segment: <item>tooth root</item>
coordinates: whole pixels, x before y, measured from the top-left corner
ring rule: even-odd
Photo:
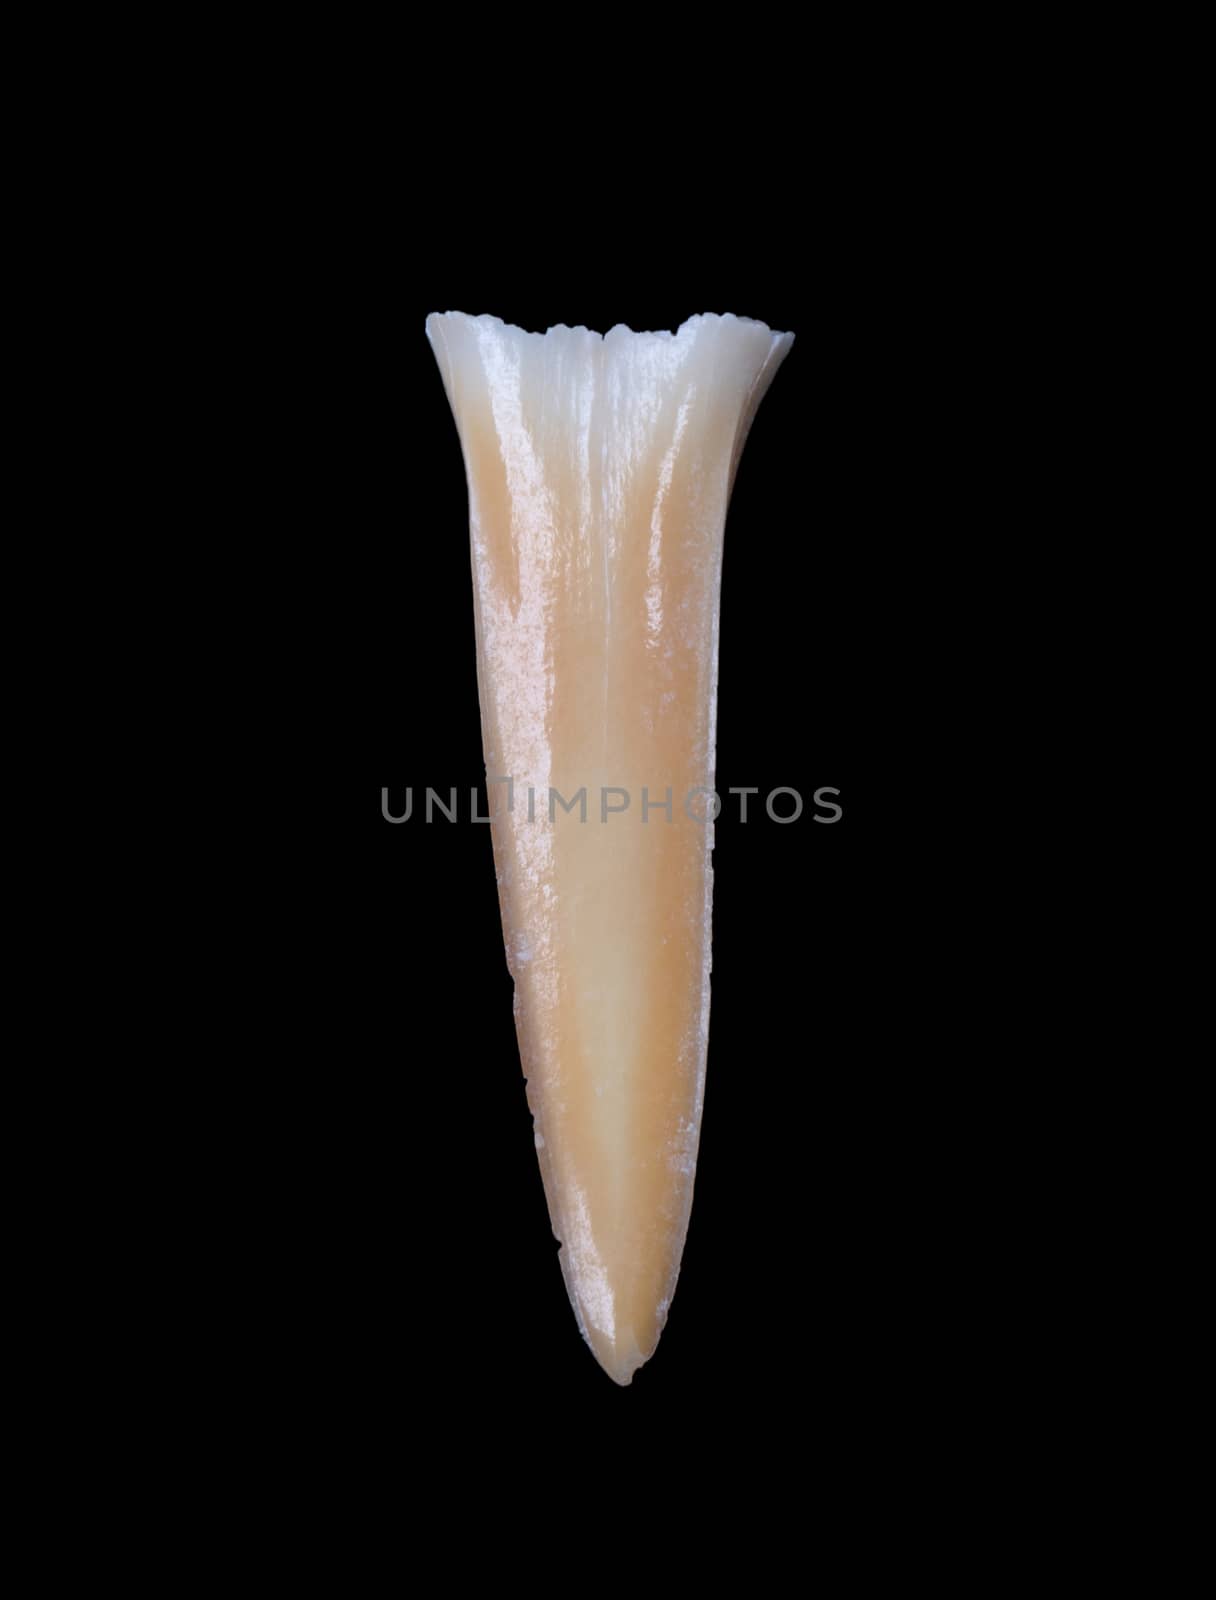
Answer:
[[[713,786],[719,579],[727,502],[746,430],[793,337],[737,317],[695,316],[674,335],[561,328],[531,335],[492,318],[449,313],[426,322],[464,448],[468,489],[482,724],[507,960],[515,982],[517,1031],[549,1209],[568,1291],[583,1334],[608,1375],[623,1385],[654,1351],[674,1292],[691,1204],[705,1076],[709,1007],[712,825],[695,819]]]

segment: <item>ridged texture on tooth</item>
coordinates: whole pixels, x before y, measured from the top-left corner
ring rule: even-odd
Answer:
[[[468,483],[480,695],[487,776],[513,779],[513,810],[507,811],[507,785],[491,785],[492,832],[509,969],[515,979],[517,1028],[546,1193],[568,1291],[585,1338],[609,1375],[622,1384],[654,1352],[674,1290],[690,1211],[703,1096],[709,1013],[712,826],[685,813],[688,792],[713,787],[718,602],[724,520],[735,468],[752,415],[793,337],[732,316],[695,316],[674,335],[559,327],[532,335],[485,316],[432,315],[426,324],[462,440]],[[550,799],[551,788],[567,801],[586,790],[586,818]]]

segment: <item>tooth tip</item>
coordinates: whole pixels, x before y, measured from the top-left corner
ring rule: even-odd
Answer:
[[[633,1347],[627,1352],[597,1348],[593,1346],[593,1352],[600,1367],[615,1384],[622,1387],[630,1386],[635,1373],[648,1359]]]
[[[653,1357],[659,1340],[656,1335],[647,1348],[643,1348],[632,1334],[619,1338],[611,1337],[597,1330],[584,1328],[584,1337],[598,1365],[613,1382],[622,1387],[630,1386],[635,1373]]]

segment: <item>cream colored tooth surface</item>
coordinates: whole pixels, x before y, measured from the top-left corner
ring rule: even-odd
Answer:
[[[719,589],[725,510],[747,427],[793,336],[732,316],[694,316],[675,335],[558,327],[543,335],[523,332],[489,316],[433,314],[426,323],[462,442],[468,489],[482,726],[507,961],[516,986],[516,1022],[542,1174],[566,1283],[583,1334],[608,1375],[623,1385],[655,1350],[674,1291],[691,1205],[704,1088],[709,1009],[712,823],[703,820],[713,784]]]

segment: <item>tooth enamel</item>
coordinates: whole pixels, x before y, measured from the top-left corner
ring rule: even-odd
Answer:
[[[793,337],[736,317],[695,316],[674,335],[559,327],[531,335],[492,318],[452,313],[430,316],[427,328],[462,440],[468,486],[482,726],[504,933],[538,1156],[566,1283],[581,1330],[604,1369],[621,1384],[654,1352],[675,1287],[692,1198],[708,1039],[713,822],[702,822],[713,786],[719,579],[727,502],[747,428]]]

